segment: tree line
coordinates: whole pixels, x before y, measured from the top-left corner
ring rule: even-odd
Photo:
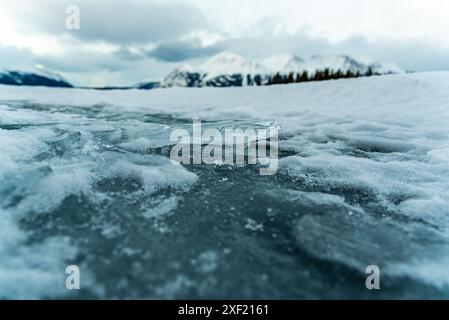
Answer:
[[[294,83],[306,82],[313,81],[321,81],[337,79],[348,78],[368,77],[370,76],[379,75],[379,73],[374,72],[373,68],[369,67],[367,71],[363,73],[359,71],[353,72],[349,70],[345,72],[340,70],[333,70],[329,68],[322,70],[316,70],[313,74],[309,74],[306,70],[301,73],[296,73],[292,72],[288,74],[283,74],[279,72],[268,78],[268,81],[265,82],[259,74],[253,77],[247,74],[247,85],[254,85],[258,86],[263,85],[272,85]]]

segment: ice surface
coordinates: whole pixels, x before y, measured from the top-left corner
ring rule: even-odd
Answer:
[[[372,298],[363,288],[366,265],[376,264],[381,267],[384,288],[378,297],[409,298],[449,297],[449,279],[445,271],[449,255],[449,72],[408,74],[266,87],[103,91],[67,89],[0,87],[0,298],[64,297],[70,294],[64,288],[65,265],[78,262],[90,276],[79,297],[139,298]],[[182,166],[168,159],[171,131],[176,128],[191,129],[192,119],[201,120],[204,128],[264,128],[280,124],[279,172],[274,177],[260,177],[256,168],[213,165]]]
[[[109,124],[102,120],[96,122],[77,114],[67,114],[59,116],[33,109],[9,108],[3,107],[1,111],[0,148],[0,175],[1,179],[0,194],[2,208],[0,212],[0,298],[28,298],[69,296],[69,292],[65,288],[65,267],[76,257],[77,251],[68,238],[60,235],[43,239],[28,245],[27,233],[20,228],[20,224],[35,223],[33,219],[39,219],[47,214],[62,211],[67,214],[76,214],[76,207],[68,208],[64,204],[71,199],[75,199],[75,203],[87,202],[95,206],[104,206],[117,191],[125,192],[130,202],[169,188],[173,190],[187,190],[197,182],[197,176],[168,159],[157,155],[142,155],[144,149],[126,148],[128,136],[137,136],[146,128],[135,129],[136,124]],[[142,215],[156,217],[170,212],[174,206],[169,203],[177,200],[177,195],[166,198],[146,199],[148,203],[141,208]],[[101,233],[106,237],[110,237],[116,227],[104,223]],[[101,286],[93,285],[89,290],[96,293],[101,293]],[[18,126],[3,128],[8,124],[13,124]],[[86,287],[90,274],[86,273]]]

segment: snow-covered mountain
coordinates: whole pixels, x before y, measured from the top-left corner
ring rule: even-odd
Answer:
[[[197,87],[201,85],[201,73],[192,66],[185,64],[176,69],[167,76],[164,81],[162,85],[164,87]]]
[[[284,73],[297,72],[301,72],[303,69],[304,60],[297,56],[293,55],[281,54],[282,55],[277,55],[266,58],[261,60],[261,63],[272,73],[278,73],[276,72]]]
[[[256,61],[241,56],[234,53],[228,52],[223,52],[214,56],[201,65],[199,69],[202,74],[204,74],[204,81],[209,81],[217,78],[218,77],[234,75],[259,75],[268,74],[269,72],[263,65]]]
[[[181,66],[168,75],[162,83],[162,87],[196,87],[211,86],[215,87],[238,86],[261,84],[265,84],[276,74],[286,75],[307,72],[309,76],[313,76],[317,71],[324,71],[327,69],[334,72],[340,71],[342,73],[365,74],[370,70],[376,74],[399,73],[403,72],[400,68],[394,65],[382,64],[378,63],[372,64],[365,64],[345,55],[317,55],[310,58],[306,59],[293,55],[278,55],[266,58],[259,61],[246,58],[231,52],[222,52],[211,58],[202,64],[196,67],[188,65]]]
[[[7,70],[2,70],[4,71],[0,71],[0,84],[12,85],[27,86],[37,86],[58,87],[62,87],[69,88],[73,86],[59,75],[41,72],[27,72]]]
[[[350,57],[345,55],[316,55],[303,62],[302,67],[302,71],[306,71],[312,75],[317,71],[322,71],[326,69],[337,71],[345,72],[349,71],[355,73],[359,72],[364,73],[368,70],[369,66],[365,64],[361,63]]]
[[[189,65],[184,65],[176,69],[166,77],[162,84],[162,87],[196,87],[211,86],[216,87],[239,86],[248,85],[254,77],[258,77],[268,79],[270,71],[264,67],[261,63],[230,52],[223,52],[214,56],[202,64],[196,67]],[[250,76],[251,80],[247,81]]]
[[[196,67],[188,65],[184,65],[178,68],[168,75],[162,83],[162,87],[199,87],[208,86],[217,87],[240,86],[248,85],[254,77],[268,79],[270,71],[264,67],[261,63],[230,52],[223,52],[214,56],[202,64]],[[252,77],[249,82],[248,77]]]

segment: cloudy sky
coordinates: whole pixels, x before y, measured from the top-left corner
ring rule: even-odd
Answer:
[[[143,81],[159,80],[176,67],[184,63],[198,63],[223,50],[231,51],[253,58],[262,58],[273,54],[293,53],[305,58],[315,54],[349,54],[359,59],[395,63],[405,70],[423,71],[434,70],[449,70],[449,1],[444,0],[293,0],[96,0],[0,0],[0,68],[32,71],[38,67],[58,73],[77,85],[128,85]],[[70,30],[66,28],[66,9],[67,5],[77,5],[80,11],[80,30]]]

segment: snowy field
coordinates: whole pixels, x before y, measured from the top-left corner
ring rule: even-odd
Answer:
[[[265,87],[96,91],[90,90],[0,86],[0,298],[314,298],[449,298],[449,72],[409,74]],[[243,126],[250,127],[275,121],[281,126],[279,172],[273,176],[260,176],[256,167],[210,166],[181,166],[170,161],[166,154],[171,129],[191,124],[192,119],[200,119],[209,127]],[[73,293],[65,289],[65,267],[74,263],[81,268],[81,290]],[[365,267],[378,264],[381,271],[381,290],[373,292],[365,289]]]

